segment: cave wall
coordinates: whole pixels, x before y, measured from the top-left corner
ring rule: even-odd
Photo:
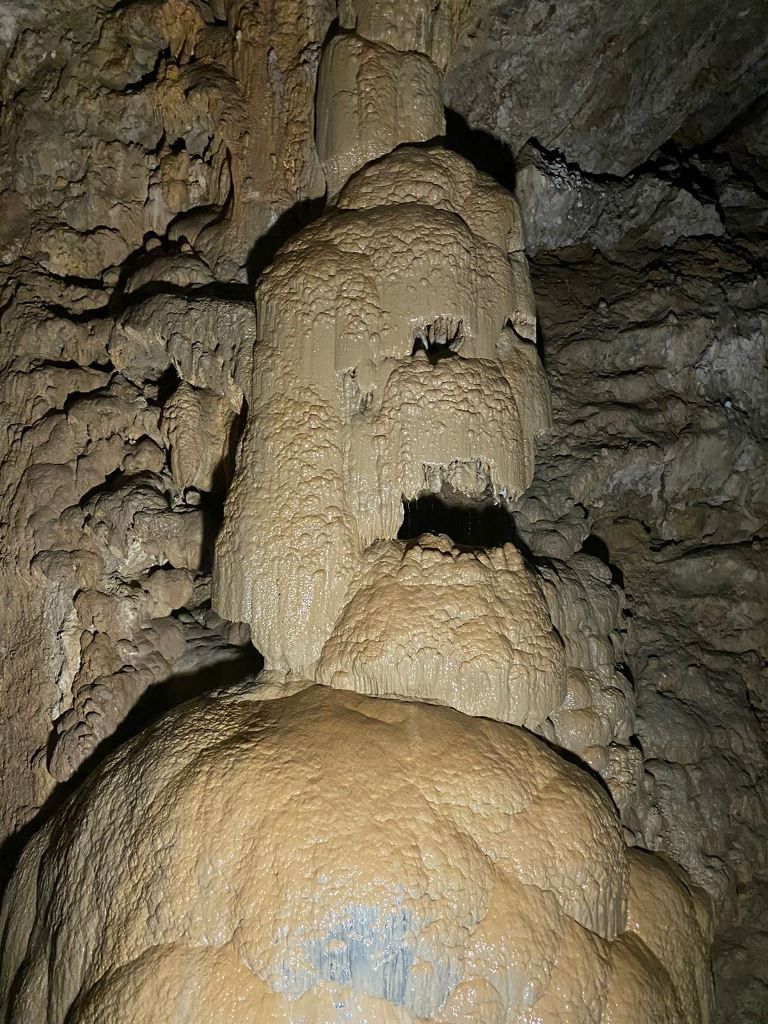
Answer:
[[[2,830],[10,863],[24,829],[74,784],[147,700],[151,711],[254,668],[246,628],[224,621],[209,608],[213,546],[248,393],[255,326],[250,287],[282,242],[321,210],[327,186],[314,140],[313,108],[321,46],[338,12],[331,3],[164,2],[0,8],[0,301],[2,341],[2,576],[9,598],[2,605]],[[636,14],[599,4],[466,4],[445,82],[449,143],[508,181],[516,173],[539,319],[539,344],[553,396],[554,429],[540,446],[535,481],[514,512],[516,533],[538,559],[598,558],[627,595],[621,645],[638,707],[633,759],[625,762],[623,822],[635,843],[670,854],[714,897],[718,910],[717,981],[725,1020],[752,1021],[765,1001],[766,888],[766,430],[766,54],[759,25],[766,6],[752,3],[728,12],[666,1]]]

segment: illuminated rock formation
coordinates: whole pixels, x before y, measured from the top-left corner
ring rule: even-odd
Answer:
[[[317,682],[374,695],[392,696],[447,704],[465,713],[539,729],[546,717],[561,706],[566,692],[564,654],[537,582],[512,544],[486,551],[463,551],[451,545],[449,538],[423,536],[414,544],[392,542],[375,545],[365,554],[359,575],[350,586],[351,597],[321,654],[316,673]]]
[[[338,211],[306,229],[284,248],[257,288],[259,336],[254,355],[254,385],[248,421],[217,552],[214,600],[225,618],[250,622],[255,645],[264,653],[268,665],[301,674],[310,672],[346,601],[346,589],[359,566],[362,551],[376,539],[394,539],[403,520],[402,501],[429,492],[458,494],[475,501],[512,499],[526,490],[533,472],[533,440],[550,421],[545,381],[534,347],[532,298],[524,264],[519,218],[513,198],[458,156],[438,150],[402,149],[365,171],[342,192]]]
[[[700,966],[709,928],[702,901],[670,872],[626,851],[613,810],[600,787],[525,731],[438,708],[310,687],[294,695],[268,701],[220,694],[176,711],[120,751],[66,810],[36,837],[24,855],[5,908],[1,991],[12,1021],[89,1024],[111,1020],[181,1024],[335,1021],[521,1023],[532,1019],[573,1024],[690,1024],[706,1019],[710,987]]]
[[[708,1024],[711,1009],[709,903],[672,868],[628,847],[615,809],[601,784],[532,733],[539,731],[593,762],[621,801],[620,761],[631,776],[632,691],[616,668],[617,592],[588,556],[533,568],[511,542],[484,549],[444,535],[399,536],[405,503],[429,497],[453,507],[506,509],[532,482],[536,436],[550,423],[546,385],[535,347],[535,322],[515,200],[459,157],[434,148],[405,147],[344,179],[396,143],[426,137],[439,120],[437,82],[453,27],[454,5],[420,1],[407,10],[393,1],[341,5],[342,34],[327,44],[318,87],[318,146],[337,207],[285,246],[256,289],[258,326],[248,418],[215,558],[214,603],[222,617],[249,624],[268,668],[262,678],[179,707],[113,755],[33,839],[22,857],[0,917],[0,1014],[15,1024],[264,1024]],[[165,407],[163,422],[175,486],[211,490],[219,486],[243,378],[211,358],[197,379],[180,384]],[[132,507],[151,485],[93,497],[91,529],[106,515],[124,524],[125,543],[109,553],[126,574],[147,556],[132,534],[146,522]],[[158,539],[184,568],[203,544],[167,529]],[[175,602],[168,585],[146,599],[167,611]],[[135,369],[157,357],[150,336]]]

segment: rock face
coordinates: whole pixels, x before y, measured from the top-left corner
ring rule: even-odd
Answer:
[[[701,970],[709,925],[703,901],[667,868],[626,850],[610,802],[597,785],[524,731],[441,709],[311,687],[293,696],[260,702],[255,694],[202,700],[178,710],[118,753],[57,820],[37,836],[23,857],[5,910],[0,1000],[16,1021],[91,1024],[108,1019],[156,1021],[159,1001],[167,1024],[212,1021],[380,1020],[392,1022],[546,1020],[685,1024],[708,1018],[709,980]],[[82,884],[93,871],[99,883]]]
[[[0,305],[3,334],[0,455],[3,589],[14,595],[0,610],[3,644],[0,838],[18,831],[46,801],[57,780],[65,780],[110,736],[150,689],[194,665],[203,634],[225,662],[238,660],[244,648],[199,623],[208,615],[210,550],[220,511],[215,498],[234,444],[253,342],[254,311],[244,283],[269,254],[252,247],[298,202],[322,196],[325,186],[312,135],[312,106],[320,44],[334,15],[333,4],[280,3],[258,10],[243,2],[73,3],[59,0],[42,10],[27,4],[0,5]],[[191,455],[193,416],[206,420],[196,438],[207,450]],[[191,403],[197,411],[180,423],[174,411]]]
[[[715,202],[654,173],[639,174],[621,182],[590,179],[558,158],[549,158],[530,145],[520,152],[517,163],[516,192],[523,214],[526,251],[529,255],[587,244],[605,253],[626,251],[640,247],[669,247],[681,238],[722,235],[725,230],[721,214]]]
[[[381,0],[249,3],[242,0],[5,4],[0,0],[0,532],[0,739],[2,874],[37,824],[2,911],[0,1017],[25,1023],[181,1020],[388,1021],[709,1022],[711,937],[720,1024],[753,1024],[764,1017],[768,926],[765,555],[768,496],[765,72],[761,6],[647,5],[638,15],[587,0],[560,5]],[[173,712],[86,779],[113,745],[168,707],[231,681],[241,686]],[[517,203],[471,160],[508,183],[517,157]],[[571,767],[531,732],[592,773]]]
[[[338,212],[319,220],[286,245],[257,288],[258,343],[254,355],[254,389],[249,395],[250,414],[218,544],[214,584],[216,608],[224,618],[247,622],[268,666],[300,674],[310,672],[346,601],[346,592],[366,547],[376,539],[394,539],[403,521],[403,501],[427,492],[460,494],[472,501],[510,499],[525,491],[533,471],[533,440],[550,420],[546,388],[534,346],[514,330],[531,330],[532,314],[515,201],[455,154],[429,149],[401,150],[369,168],[342,192]]]
[[[364,555],[358,577],[349,586],[351,596],[321,653],[315,677],[321,683],[365,693],[444,703],[458,710],[539,730],[546,717],[562,705],[565,694],[565,664],[562,643],[553,626],[538,583],[513,545],[486,551],[464,551],[451,544],[448,537],[421,536],[418,545],[392,542],[373,545]]]
[[[624,175],[636,168],[671,137],[691,146],[714,139],[763,93],[768,83],[768,58],[764,45],[765,3],[746,0],[726,8],[711,0],[690,7],[681,0],[654,0],[632,9],[616,6],[604,0],[583,0],[555,6],[545,0],[526,0],[513,4],[501,0],[472,6],[444,82],[447,105],[462,115],[473,128],[485,130],[507,143],[515,155],[531,137],[550,149],[562,152],[587,172]]]
[[[621,574],[632,616],[626,654],[635,684],[637,704],[635,735],[644,766],[641,775],[623,775],[635,792],[622,818],[643,846],[669,851],[715,897],[727,936],[717,948],[716,977],[722,977],[722,1020],[752,1021],[764,1013],[759,976],[765,930],[757,911],[763,904],[768,806],[765,789],[765,545],[763,539],[767,519],[765,392],[765,287],[762,244],[742,237],[739,241],[693,240],[665,252],[636,250],[602,258],[584,249],[538,257],[532,264],[553,391],[555,430],[537,458],[537,476],[515,515],[527,544],[534,554],[567,558],[581,546],[586,528],[599,535],[615,572]]]

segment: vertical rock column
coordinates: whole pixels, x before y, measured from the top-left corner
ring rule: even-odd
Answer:
[[[703,1024],[709,1019],[708,919],[700,898],[670,869],[626,849],[614,809],[602,788],[531,734],[566,701],[566,653],[552,623],[541,584],[512,543],[485,550],[428,533],[401,538],[402,504],[427,495],[471,510],[505,503],[531,484],[534,436],[547,422],[546,386],[530,340],[532,319],[524,272],[508,260],[521,238],[513,199],[456,155],[434,148],[405,147],[382,157],[400,139],[398,124],[427,139],[435,126],[446,7],[376,3],[341,6],[342,33],[329,43],[321,70],[318,128],[335,209],[284,247],[256,290],[260,332],[254,353],[254,393],[217,553],[216,600],[229,619],[249,619],[268,666],[294,679],[216,694],[182,706],[124,747],[27,847],[0,917],[0,1017],[29,1024],[98,1024],[111,1019],[147,1024],[307,1024],[500,1024],[535,1020],[548,1024]]]
[[[326,175],[329,200],[335,198],[348,179],[359,169],[404,143],[420,143],[444,134],[445,125],[442,101],[442,73],[450,51],[454,3],[419,0],[409,4],[353,2],[340,3],[340,32],[329,40],[321,58],[316,103],[316,146]]]

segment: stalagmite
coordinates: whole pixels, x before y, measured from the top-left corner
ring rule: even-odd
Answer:
[[[212,357],[200,377],[179,385],[163,416],[175,484],[205,490],[217,487],[242,384],[249,412],[216,551],[213,607],[226,619],[248,623],[267,666],[263,677],[180,706],[112,755],[32,840],[21,858],[0,915],[0,1017],[15,1024],[365,1024],[709,1024],[711,1005],[708,899],[678,871],[627,845],[608,790],[532,732],[536,731],[593,761],[620,799],[608,766],[615,751],[629,750],[634,707],[631,687],[616,669],[613,648],[619,597],[590,557],[532,567],[511,541],[483,550],[469,538],[400,535],[404,504],[429,497],[453,509],[505,509],[531,484],[536,439],[550,417],[545,378],[535,348],[535,322],[517,206],[510,196],[461,157],[434,147],[394,146],[441,132],[440,80],[459,4],[346,1],[320,64],[318,149],[337,205],[287,243],[258,284],[252,389]],[[194,566],[201,539],[167,530],[149,475],[128,489],[93,499],[91,529],[106,515],[125,518],[126,545],[107,553],[127,573],[146,549],[131,539],[146,524],[133,505],[150,502],[174,567]],[[146,600],[166,611],[189,579],[180,573]],[[149,338],[145,359],[163,359]]]

